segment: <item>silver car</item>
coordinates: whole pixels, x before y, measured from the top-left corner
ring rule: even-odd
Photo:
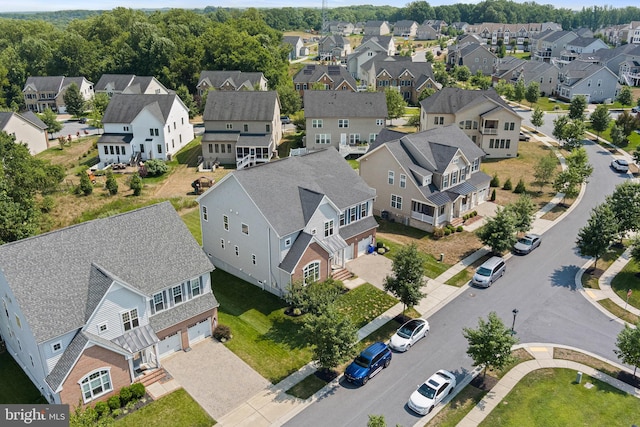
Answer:
[[[513,249],[515,253],[522,254],[527,254],[536,248],[541,244],[541,237],[536,234],[527,234],[519,239],[515,244]]]
[[[611,162],[611,167],[618,172],[620,172],[627,173],[629,169],[629,165],[626,159],[616,159]]]
[[[419,340],[427,335],[430,329],[428,321],[420,318],[410,320],[401,326],[391,338],[389,345],[391,349],[401,352],[407,351],[409,348]]]
[[[476,271],[472,279],[472,284],[481,287],[488,288],[496,280],[504,274],[506,270],[506,265],[504,259],[500,257],[494,256],[482,264]]]

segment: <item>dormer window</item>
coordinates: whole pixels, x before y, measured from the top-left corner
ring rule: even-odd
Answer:
[[[179,304],[183,302],[183,296],[182,287],[183,286],[179,285],[172,288],[172,292],[174,304]]]

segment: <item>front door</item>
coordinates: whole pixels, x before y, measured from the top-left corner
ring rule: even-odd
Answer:
[[[347,134],[345,133],[341,133],[340,136],[340,145],[346,145],[347,143]]]

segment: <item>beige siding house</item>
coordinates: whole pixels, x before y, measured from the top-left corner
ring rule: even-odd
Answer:
[[[30,110],[21,114],[13,112],[0,112],[0,130],[5,132],[15,138],[16,143],[23,143],[27,145],[31,154],[34,155],[43,151],[49,147],[48,140],[47,126]]]
[[[66,106],[64,100],[64,95],[71,84],[75,83],[85,101],[89,101],[94,94],[93,83],[82,77],[49,76],[37,77],[28,77],[23,90],[23,94],[26,108],[31,111],[38,112],[42,112],[47,108],[59,113],[66,113]]]

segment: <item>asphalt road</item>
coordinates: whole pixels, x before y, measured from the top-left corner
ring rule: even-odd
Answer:
[[[472,370],[472,361],[466,354],[467,343],[462,334],[462,327],[476,327],[479,317],[486,318],[489,312],[495,311],[509,327],[513,321],[512,309],[519,309],[514,327],[520,342],[539,342],[563,344],[578,347],[611,359],[616,358],[613,352],[616,338],[622,326],[604,315],[575,290],[575,275],[586,260],[577,254],[574,243],[579,229],[586,223],[592,208],[603,201],[625,177],[612,171],[609,166],[611,157],[607,151],[592,142],[585,143],[594,170],[581,203],[562,221],[546,232],[541,246],[529,255],[512,257],[507,263],[507,273],[489,289],[470,288],[430,318],[431,334],[404,354],[395,353],[391,365],[363,387],[357,388],[343,381],[328,394],[289,421],[285,426],[366,426],[369,414],[384,415],[387,425],[412,426],[421,418],[408,409],[405,402],[416,387],[438,369],[451,370],[459,379]],[[547,116],[542,130],[552,129],[552,117]]]

